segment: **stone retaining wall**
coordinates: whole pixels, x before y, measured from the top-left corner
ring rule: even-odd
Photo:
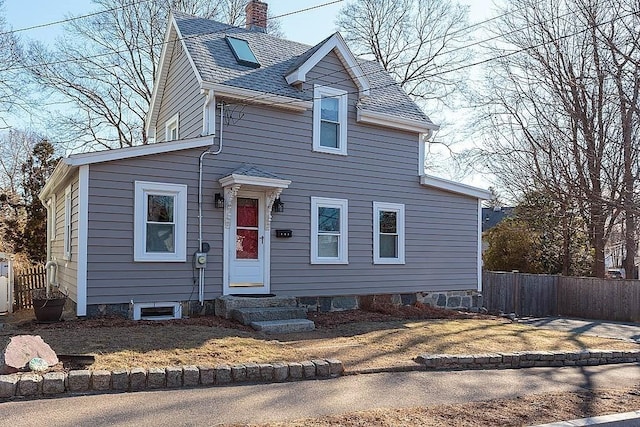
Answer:
[[[506,369],[513,368],[578,366],[624,363],[633,363],[640,362],[640,350],[624,350],[620,351],[589,349],[577,351],[560,351],[554,352],[544,351],[481,354],[465,355],[429,354],[418,356],[414,360],[428,370],[443,370],[492,369]]]
[[[246,382],[261,383],[292,381],[341,376],[344,371],[343,363],[335,359],[302,361],[301,362],[262,364],[250,363],[238,365],[221,365],[213,367],[203,366],[179,366],[175,367],[121,370],[112,371],[102,370],[75,370],[67,372],[51,372],[40,374],[31,372],[6,375],[0,375],[0,398],[11,398],[17,396],[32,397],[56,395],[66,393],[78,393],[114,391],[127,392],[167,388],[219,386]]]

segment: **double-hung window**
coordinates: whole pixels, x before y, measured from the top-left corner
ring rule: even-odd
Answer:
[[[348,95],[346,91],[315,85],[314,90],[313,121],[313,151],[345,155],[347,154],[347,111]]]
[[[373,228],[374,264],[405,264],[405,235],[404,204],[399,204],[389,203],[373,202]]]
[[[184,262],[186,258],[186,225],[187,203],[187,185],[135,181],[135,216],[134,261],[151,261]]]
[[[334,199],[315,197],[311,197],[311,264],[348,264],[348,201],[344,199]]]

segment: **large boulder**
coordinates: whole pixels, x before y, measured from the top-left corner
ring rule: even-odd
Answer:
[[[11,374],[25,369],[33,358],[41,358],[50,366],[56,365],[59,361],[56,354],[51,348],[40,336],[28,335],[20,335],[12,337],[8,340],[0,340],[0,374]]]

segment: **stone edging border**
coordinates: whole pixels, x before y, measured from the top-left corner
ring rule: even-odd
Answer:
[[[6,375],[0,375],[0,398],[53,396],[65,393],[128,392],[169,388],[221,386],[248,382],[255,383],[268,383],[336,377],[342,375],[344,371],[343,363],[335,359],[319,359],[309,361],[284,363],[280,362],[266,364],[249,363],[237,365],[199,366],[178,366],[162,368],[136,368],[112,371],[104,370],[74,370],[67,372],[50,372],[42,374],[31,372]]]
[[[438,354],[427,354],[418,356],[414,360],[421,365],[421,369],[432,370],[501,369],[511,369],[535,367],[591,366],[596,365],[640,362],[640,350],[610,350],[587,349],[576,351],[538,351],[460,355]]]

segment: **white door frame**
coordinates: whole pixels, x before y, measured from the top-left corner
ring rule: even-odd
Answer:
[[[264,190],[261,191],[256,189],[246,190],[238,188],[225,189],[225,217],[230,219],[225,224],[223,236],[223,295],[234,294],[266,294],[270,293],[270,243],[271,240],[269,223],[270,219],[269,211],[271,207],[270,199]],[[264,240],[262,244],[262,264],[263,286],[259,287],[233,287],[230,285],[231,279],[231,263],[233,259],[236,243],[235,219],[237,204],[237,197],[251,197],[258,198],[259,202],[259,211],[262,215],[258,222],[262,225],[261,229]]]

